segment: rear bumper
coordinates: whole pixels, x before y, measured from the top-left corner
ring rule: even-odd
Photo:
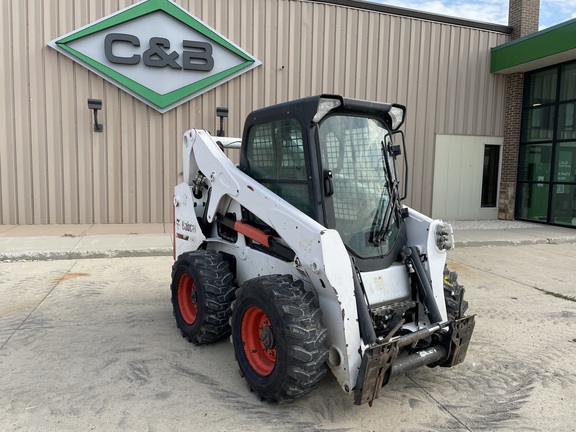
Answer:
[[[381,387],[387,384],[390,378],[404,374],[410,371],[427,365],[434,366],[452,367],[462,362],[465,358],[475,323],[475,315],[456,320],[444,326],[440,325],[434,330],[423,330],[379,344],[365,351],[362,361],[355,390],[355,404],[360,405],[366,403],[372,404],[373,400],[377,398]],[[405,355],[401,355],[402,349],[432,335],[437,334],[439,342],[424,349]]]

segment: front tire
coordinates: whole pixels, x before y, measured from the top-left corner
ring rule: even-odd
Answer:
[[[181,254],[173,265],[171,286],[173,311],[178,327],[184,336],[189,342],[198,345],[217,341],[229,335],[230,331],[229,319],[231,315],[231,304],[234,298],[235,289],[233,284],[234,276],[230,271],[227,263],[219,252],[209,250],[200,250]]]
[[[458,274],[449,270],[447,266],[445,266],[443,283],[448,319],[451,321],[462,318],[468,308],[468,302],[464,300],[464,295],[465,291],[463,286],[458,283]]]
[[[327,333],[320,321],[321,311],[315,304],[314,294],[304,290],[303,282],[299,280],[294,281],[290,275],[274,275],[250,279],[237,292],[237,297],[233,304],[233,313],[231,321],[233,343],[236,356],[241,372],[252,390],[269,403],[280,403],[290,401],[306,394],[316,388],[327,371],[326,363],[328,352],[324,345]]]

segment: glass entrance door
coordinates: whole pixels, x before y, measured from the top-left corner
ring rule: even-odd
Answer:
[[[576,180],[575,176],[576,170],[576,143],[573,142],[569,143],[562,143],[557,146],[556,169],[556,173],[555,177],[556,183],[552,188],[551,213],[551,222],[555,224],[576,226],[576,185],[574,184]]]

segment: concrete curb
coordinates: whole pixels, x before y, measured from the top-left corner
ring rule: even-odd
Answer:
[[[84,259],[111,258],[134,257],[165,256],[172,256],[172,248],[149,248],[147,249],[141,249],[101,250],[83,250],[61,251],[22,252],[4,253],[0,253],[0,262],[27,261],[71,260]]]
[[[137,257],[171,256],[173,251],[171,247],[152,247],[150,248],[137,248],[102,250],[79,250],[57,251],[29,251],[0,253],[0,262],[31,261],[68,260],[110,258]],[[464,240],[455,242],[455,248],[469,248],[528,245],[543,244],[557,244],[576,243],[576,236],[574,237],[544,238],[518,239],[504,239],[496,240],[492,239],[482,240]]]
[[[485,247],[508,246],[537,245],[535,244],[563,244],[576,243],[576,237],[567,237],[563,238],[545,238],[523,239],[513,239],[491,240],[471,240],[455,241],[455,248],[476,247]]]
[[[533,240],[491,240],[485,241],[475,240],[467,241],[455,242],[455,248],[466,248],[487,247],[510,246],[532,245],[537,244],[550,244],[551,242],[546,239],[535,239]]]

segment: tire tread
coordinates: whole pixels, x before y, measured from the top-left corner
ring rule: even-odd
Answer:
[[[173,265],[172,272],[172,300],[175,316],[178,308],[176,291],[178,284],[177,277],[179,271],[195,272],[198,276],[194,281],[197,290],[202,289],[204,294],[203,311],[203,322],[197,331],[191,332],[184,323],[177,319],[177,324],[183,336],[190,342],[197,345],[215,342],[229,335],[231,331],[229,321],[232,312],[231,305],[235,295],[234,276],[230,271],[227,263],[219,252],[211,250],[198,250],[181,254]]]
[[[238,289],[236,299],[232,304],[233,314],[238,309],[240,302],[249,302],[255,297],[266,299],[267,304],[273,305],[282,322],[282,326],[285,330],[284,335],[286,339],[286,370],[284,374],[276,378],[278,382],[272,383],[265,389],[260,389],[260,383],[251,382],[250,371],[242,370],[245,366],[238,358],[244,356],[243,352],[238,353],[237,339],[235,343],[236,355],[242,374],[252,390],[259,394],[262,399],[273,404],[288,402],[305,395],[317,387],[327,372],[326,362],[328,358],[328,351],[324,345],[327,333],[321,322],[321,310],[314,304],[315,296],[313,292],[306,291],[302,281],[293,279],[288,275],[272,275],[251,279]],[[233,315],[231,320],[232,325],[233,339],[240,338],[239,333],[240,329],[235,327],[240,323],[240,318]]]

